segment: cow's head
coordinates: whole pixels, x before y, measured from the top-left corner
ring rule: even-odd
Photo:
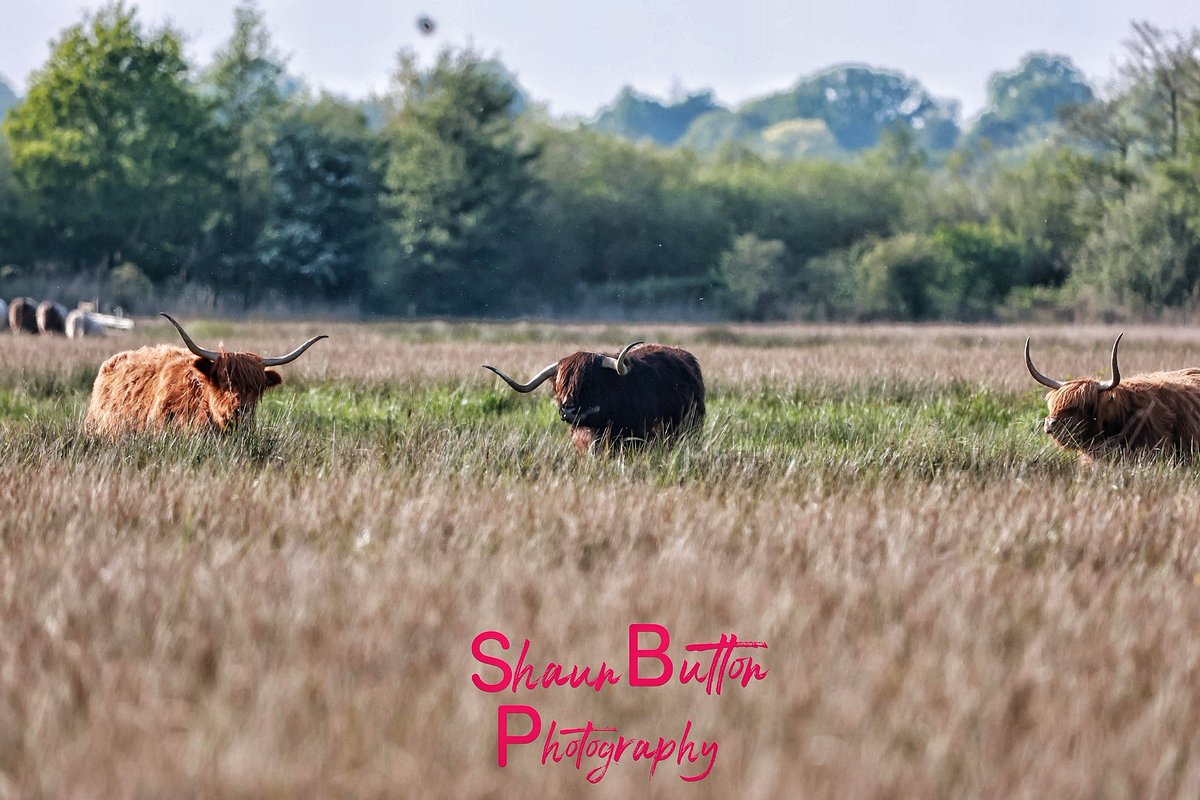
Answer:
[[[254,353],[214,351],[199,347],[178,322],[166,313],[162,313],[176,328],[188,350],[196,357],[193,365],[208,389],[208,397],[214,421],[222,428],[252,416],[259,400],[265,391],[282,383],[281,375],[269,367],[285,365],[295,360],[317,341],[328,337],[324,335],[315,336],[288,354],[278,357],[264,357]]]
[[[1118,423],[1113,414],[1119,410],[1119,404],[1112,402],[1112,391],[1120,384],[1121,378],[1117,356],[1121,333],[1114,342],[1111,359],[1112,380],[1079,379],[1068,381],[1057,381],[1046,376],[1033,365],[1029,351],[1029,339],[1025,345],[1025,359],[1027,368],[1034,379],[1051,390],[1046,395],[1048,412],[1042,428],[1061,446],[1072,449],[1084,449],[1111,433],[1113,425]]]
[[[628,352],[644,342],[636,341],[625,346],[617,357],[588,352],[576,352],[546,366],[526,383],[519,383],[495,367],[485,364],[484,368],[491,370],[517,392],[529,393],[550,378],[554,378],[554,397],[561,419],[574,427],[593,427],[604,415],[606,402],[619,387],[620,379],[629,373],[631,368],[627,360]]]

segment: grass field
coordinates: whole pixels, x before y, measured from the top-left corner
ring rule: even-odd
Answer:
[[[188,326],[202,344],[282,353],[317,331],[332,334],[284,372],[285,385],[265,398],[255,431],[225,439],[140,437],[113,446],[84,436],[79,427],[97,365],[114,351],[175,337],[167,325],[146,325],[130,336],[83,342],[0,335],[0,797],[635,797],[1200,797],[1200,466],[1147,460],[1083,467],[1040,434],[1041,392],[1024,370],[1020,347],[1031,332],[1038,366],[1050,375],[1104,374],[1112,328],[547,326],[421,323],[376,325],[217,323]],[[708,379],[709,415],[703,432],[673,449],[651,448],[614,457],[577,457],[545,389],[519,397],[478,366],[486,360],[521,378],[573,349],[616,348],[633,337],[679,344],[696,353]],[[754,657],[769,670],[766,680],[710,697],[693,685],[487,694],[473,687],[472,638],[490,628],[531,642],[530,661],[624,668],[628,624],[657,621],[672,632],[672,654],[726,632],[770,644]],[[673,759],[649,778],[646,762],[615,763],[595,788],[568,762],[541,764],[542,741],[512,749],[508,768],[496,767],[497,705],[525,702],[564,728],[593,721],[633,738],[675,737],[691,719],[694,738],[719,742],[718,758],[704,782],[685,784]],[[1126,374],[1200,364],[1200,333],[1180,328],[1128,328],[1122,346]]]

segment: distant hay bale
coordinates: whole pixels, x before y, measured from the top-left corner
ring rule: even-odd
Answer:
[[[38,331],[43,334],[65,334],[67,310],[63,305],[53,301],[47,300],[37,306],[36,313],[36,320]]]
[[[106,327],[90,313],[77,309],[72,311],[67,315],[65,327],[68,338],[75,339],[87,337],[97,337],[107,335]]]
[[[11,301],[8,310],[9,326],[14,333],[19,332],[37,334],[38,328],[36,317],[36,302],[29,298],[19,297]]]

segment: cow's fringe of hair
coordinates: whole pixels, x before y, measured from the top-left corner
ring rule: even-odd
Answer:
[[[221,352],[213,365],[211,374],[216,378],[218,387],[224,389],[235,387],[251,387],[261,392],[267,387],[267,379],[261,356],[250,353],[240,353]]]
[[[1091,455],[1098,456],[1125,450],[1168,450],[1191,453],[1200,443],[1200,368],[1169,372],[1144,374],[1124,379],[1117,387],[1102,392],[1095,380],[1075,381],[1050,394],[1049,410],[1050,416],[1058,416],[1075,408],[1094,418],[1100,434],[1083,448]]]

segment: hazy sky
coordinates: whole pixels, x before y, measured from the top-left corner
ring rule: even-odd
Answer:
[[[427,58],[441,45],[470,43],[486,55],[498,55],[535,101],[547,103],[553,113],[591,115],[626,85],[665,98],[672,88],[710,88],[727,105],[791,85],[799,77],[837,62],[857,61],[901,70],[923,82],[935,95],[960,99],[967,116],[979,110],[985,99],[987,77],[994,71],[1014,69],[1022,55],[1035,49],[1066,53],[1100,87],[1113,76],[1133,19],[1145,19],[1167,29],[1189,30],[1200,25],[1200,0],[765,0],[737,3],[708,0],[601,0],[587,4],[565,0],[392,0],[259,0],[277,48],[287,57],[289,69],[313,86],[356,97],[385,89],[399,49],[408,45]],[[0,72],[23,95],[30,72],[46,62],[50,40],[100,3],[57,0],[5,0],[0,7]],[[231,34],[234,0],[144,0],[136,3],[143,21],[156,25],[168,21],[185,35],[188,56],[203,65]],[[434,36],[421,37],[414,22],[425,13],[438,23]]]

